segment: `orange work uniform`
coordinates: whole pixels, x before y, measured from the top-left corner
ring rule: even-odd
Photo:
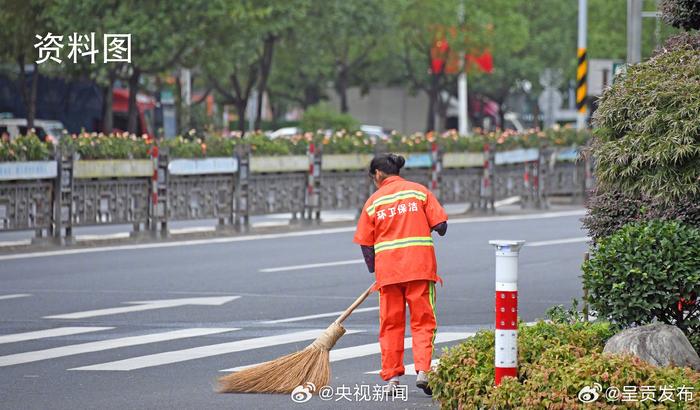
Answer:
[[[433,194],[422,185],[408,181],[398,176],[390,176],[381,183],[379,188],[367,201],[360,216],[353,242],[361,245],[374,247],[376,285],[380,293],[380,330],[379,339],[382,355],[382,366],[381,377],[385,380],[404,374],[403,358],[405,325],[405,307],[408,302],[411,317],[410,321],[413,344],[413,352],[416,371],[429,371],[437,325],[435,313],[435,283],[439,279],[431,232],[431,228],[447,220],[447,215]]]

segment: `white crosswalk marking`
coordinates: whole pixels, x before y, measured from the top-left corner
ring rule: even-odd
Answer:
[[[372,343],[345,348],[330,350],[330,361],[334,362],[378,354],[381,352],[379,343]],[[446,332],[438,333],[435,339],[435,343],[444,343],[467,338],[474,335],[474,333]],[[260,363],[221,370],[221,372],[233,372],[242,370],[246,368],[255,366]],[[404,338],[404,346],[406,350],[411,349],[411,338]]]
[[[404,375],[416,375],[417,373],[415,369],[415,364],[410,364],[405,366],[405,371]],[[437,366],[438,362],[439,364],[439,359],[433,359],[431,362],[431,367]],[[376,371],[365,372],[365,374],[379,374],[381,370],[374,370]]]
[[[214,334],[239,330],[238,328],[192,328],[166,332],[98,341],[34,351],[2,356],[0,356],[0,367],[8,366],[86,353],[106,350],[118,348],[179,339]]]
[[[28,297],[33,295],[30,294],[10,294],[6,295],[0,295],[0,300],[12,299],[19,298]]]
[[[166,352],[93,365],[70,369],[69,370],[126,371],[186,361],[213,356],[249,350],[314,339],[324,330],[322,329],[309,330],[273,336],[267,336],[193,348]],[[348,330],[346,334],[358,333],[358,330]]]
[[[57,328],[35,331],[4,335],[0,336],[0,344],[9,343],[55,337],[62,336],[73,335],[104,330],[115,329],[112,327],[61,327]]]
[[[339,315],[343,313],[343,311],[337,311],[339,312],[334,312],[312,315],[288,318],[275,320],[264,321],[261,323],[267,324],[271,324],[286,323],[307,320],[319,318],[330,317],[334,317]],[[354,310],[353,314],[364,312],[373,311],[379,310],[379,307],[369,307],[365,308],[359,308]]]

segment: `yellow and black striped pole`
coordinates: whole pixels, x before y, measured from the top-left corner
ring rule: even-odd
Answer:
[[[576,88],[576,108],[579,114],[583,114],[585,117],[586,111],[587,79],[587,72],[588,68],[587,63],[587,53],[585,48],[579,48],[578,51],[577,79]]]
[[[588,71],[586,45],[587,35],[587,0],[579,0],[578,21],[578,51],[577,82],[576,97],[577,119],[577,129],[581,130],[586,127],[586,114],[587,109],[586,105],[587,85],[587,69]]]

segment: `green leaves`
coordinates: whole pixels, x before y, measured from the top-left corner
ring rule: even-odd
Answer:
[[[603,189],[614,189],[638,196],[645,196],[655,198],[667,204],[679,201],[682,197],[700,195],[700,69],[700,55],[695,48],[681,43],[678,48],[667,50],[647,61],[630,67],[604,94],[593,119],[598,127],[593,151],[597,161],[596,175]]]
[[[676,221],[653,220],[649,222],[628,224],[612,235],[598,239],[590,260],[583,265],[583,282],[589,293],[589,301],[600,317],[606,318],[625,326],[645,324],[657,320],[678,326],[690,336],[700,333],[700,312],[695,304],[682,307],[686,312],[679,312],[678,303],[682,297],[694,301],[700,293],[700,230]]]

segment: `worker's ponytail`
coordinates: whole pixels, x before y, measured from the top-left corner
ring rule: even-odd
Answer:
[[[388,175],[399,175],[401,169],[405,164],[405,158],[402,156],[394,154],[381,154],[373,159],[370,165],[369,174],[374,175],[378,169],[379,170]]]

